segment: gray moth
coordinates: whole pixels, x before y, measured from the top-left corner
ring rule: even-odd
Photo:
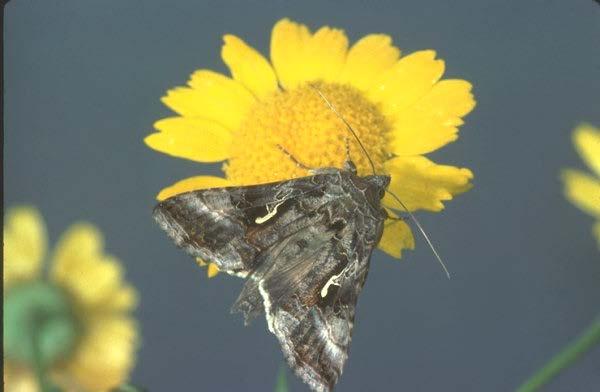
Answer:
[[[247,279],[231,311],[243,313],[246,324],[258,315],[265,314],[269,331],[277,337],[286,360],[295,373],[314,391],[331,391],[341,375],[351,340],[357,300],[368,274],[371,253],[380,241],[387,214],[381,202],[391,177],[383,175],[359,176],[352,162],[347,161],[343,168],[318,168],[306,177],[258,185],[197,190],[177,195],[160,202],[152,214],[160,226],[176,244],[192,256],[217,265],[220,270]]]

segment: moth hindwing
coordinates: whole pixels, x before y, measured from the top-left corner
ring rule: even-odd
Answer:
[[[380,240],[387,215],[380,202],[390,180],[388,176],[358,176],[354,171],[329,168],[316,170],[312,176],[261,185],[206,189],[181,194],[159,202],[154,211],[154,218],[178,246],[194,257],[215,263],[221,271],[247,278],[246,282],[231,311],[243,312],[246,323],[259,314],[265,312],[268,328],[278,339],[287,362],[299,377],[315,391],[330,391],[338,380],[347,357],[353,326],[356,302],[367,276],[371,253]]]

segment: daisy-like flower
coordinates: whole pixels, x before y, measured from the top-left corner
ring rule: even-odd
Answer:
[[[600,129],[594,127],[588,124],[582,124],[575,129],[573,133],[573,141],[577,151],[592,171],[594,175],[590,175],[578,170],[571,169],[563,170],[562,177],[564,184],[564,190],[566,198],[582,210],[591,215],[597,220],[593,227],[593,232],[600,247]]]
[[[349,48],[348,38],[342,30],[323,27],[313,33],[304,25],[283,18],[272,30],[270,62],[241,39],[232,35],[225,35],[221,54],[231,73],[230,77],[208,70],[198,70],[192,74],[187,86],[170,90],[161,100],[178,115],[155,122],[157,132],[145,137],[146,144],[157,151],[198,162],[224,162],[225,178],[202,176],[184,179],[162,190],[157,196],[159,200],[194,189],[263,183],[309,175],[308,171],[295,164],[279,146],[308,168],[341,167],[346,159],[345,143],[349,136],[351,160],[356,164],[359,175],[373,174],[367,158],[340,119],[327,105],[314,87],[322,93],[356,132],[374,163],[377,174],[391,175],[390,189],[412,210],[441,211],[444,202],[469,189],[472,173],[468,169],[436,164],[423,156],[457,139],[458,128],[463,122],[461,118],[471,111],[475,105],[469,81],[455,79],[441,80],[445,63],[431,50],[418,51],[402,57],[389,36],[381,34],[368,34]],[[388,220],[379,247],[391,255],[399,258],[403,249],[415,247],[410,227],[400,220]],[[389,195],[384,200],[384,206],[401,209]]]
[[[19,207],[7,211],[4,226],[3,270],[4,274],[4,386],[6,391],[24,392],[41,390],[44,383],[44,391],[52,384],[65,391],[106,391],[119,385],[126,379],[133,365],[137,336],[137,328],[129,313],[136,305],[137,295],[134,289],[124,282],[122,267],[117,259],[104,253],[102,236],[94,226],[84,223],[73,224],[63,235],[50,258],[50,267],[45,274],[47,240],[45,226],[37,210],[29,207]]]

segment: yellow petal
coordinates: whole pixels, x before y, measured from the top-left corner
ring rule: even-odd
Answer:
[[[40,391],[34,374],[32,370],[20,365],[14,364],[4,360],[3,381],[4,390],[8,392],[38,392]]]
[[[161,201],[173,196],[183,193],[199,189],[213,188],[230,186],[232,184],[227,180],[221,177],[209,176],[198,176],[192,177],[180,181],[162,190],[157,196],[157,200]]]
[[[22,280],[34,279],[40,272],[47,245],[47,236],[45,226],[42,218],[38,211],[31,207],[17,207],[8,210],[5,220],[3,236],[3,269],[5,290],[10,285]]]
[[[71,226],[61,237],[55,248],[53,259],[51,275],[59,279],[67,278],[71,268],[75,265],[97,259],[101,253],[104,245],[102,235],[96,227],[88,223],[76,223]]]
[[[600,219],[600,181],[582,172],[574,170],[563,170],[562,177],[565,188],[564,190],[566,198],[578,207],[588,213]]]
[[[309,29],[304,25],[293,22],[286,18],[281,20],[275,24],[272,31],[270,52],[271,60],[279,80],[284,87],[291,88],[302,82],[301,76],[304,63],[302,59],[305,49],[311,37]]]
[[[137,306],[139,299],[137,291],[131,285],[121,285],[109,296],[108,296],[104,302],[99,304],[99,307],[102,311],[115,313],[120,312],[126,312],[131,310]]]
[[[207,275],[210,279],[211,278],[215,276],[219,273],[219,269],[216,264],[212,263],[209,263],[207,269]]]
[[[431,50],[425,50],[416,52],[402,58],[386,72],[381,77],[369,90],[367,94],[372,100],[381,104],[383,113],[387,115],[392,115],[414,103],[425,95],[440,78],[443,75],[445,66],[443,60],[435,60],[435,51]]]
[[[600,130],[588,124],[581,124],[575,129],[573,137],[575,145],[579,153],[591,169],[600,177]]]
[[[127,318],[112,318],[98,320],[87,326],[86,332],[82,337],[75,352],[65,366],[65,373],[71,375],[76,383],[82,390],[95,391],[109,390],[121,384],[127,379],[135,361],[135,349],[137,345],[137,329],[134,322]]]
[[[134,306],[137,299],[135,291],[124,283],[123,274],[123,269],[119,261],[114,257],[104,254],[102,236],[96,228],[88,224],[80,223],[72,226],[63,236],[57,247],[51,273],[52,279],[66,289],[73,297],[77,305],[87,312],[116,311],[127,310]]]
[[[160,132],[149,135],[144,140],[147,145],[156,150],[172,156],[188,159],[198,162],[215,162],[224,160],[228,158],[231,144],[231,132],[217,122],[200,118],[178,117],[172,117],[158,121],[154,125]]]
[[[303,80],[309,81],[313,80],[336,81],[345,62],[348,49],[348,39],[342,29],[333,29],[326,26],[319,29],[312,37],[307,48],[305,62],[306,66]]]
[[[273,29],[271,43],[271,59],[279,80],[285,88],[294,88],[303,82],[319,80],[328,81],[334,81],[338,79],[346,58],[348,43],[348,39],[342,30],[330,28],[326,26],[321,28],[312,35],[306,26],[291,21],[287,19],[283,19],[276,24]]]
[[[474,177],[469,169],[436,164],[424,157],[417,156],[415,157],[399,157],[391,159],[385,163],[386,170],[392,177],[389,189],[412,211],[419,209],[434,211],[441,211],[444,207],[441,201],[451,200],[454,195],[464,192],[471,187],[469,181]],[[403,210],[390,195],[386,195],[384,201],[386,206],[399,210]]]
[[[354,44],[350,50],[340,76],[339,81],[343,83],[348,83],[363,91],[368,89],[380,77],[382,73],[390,69],[397,61],[400,55],[400,50],[392,45],[392,40],[389,36],[382,34],[372,34],[364,37]]]
[[[401,258],[402,249],[414,249],[415,244],[413,235],[411,229],[404,221],[397,219],[387,219],[384,224],[384,230],[383,235],[378,245],[381,250],[396,258]]]
[[[259,98],[263,98],[278,90],[278,83],[275,73],[270,64],[258,51],[248,45],[241,39],[233,35],[225,35],[221,54],[224,61],[229,68],[234,79],[242,84]]]
[[[206,70],[199,70],[194,73],[188,83],[191,88],[181,87],[170,90],[162,100],[167,106],[182,116],[199,117],[215,121],[230,129],[237,129],[246,113],[255,101],[253,95],[241,84],[229,78],[215,72]]]
[[[70,269],[69,276],[62,280],[63,285],[69,287],[78,302],[87,308],[104,308],[111,297],[118,292],[120,287],[123,282],[123,271],[121,266],[117,260],[111,257],[106,256],[102,259],[85,262],[79,264]]]
[[[412,105],[396,114],[392,132],[391,151],[397,155],[419,155],[433,151],[458,138],[458,126],[463,123],[461,118],[472,110],[475,104],[471,91],[471,84],[463,80],[444,80],[435,84],[431,90],[422,98]]]

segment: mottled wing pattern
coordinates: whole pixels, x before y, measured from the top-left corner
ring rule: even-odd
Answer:
[[[322,193],[323,186],[312,182],[307,178],[296,180],[292,185],[287,181],[269,184],[244,187],[215,188],[188,192],[164,200],[155,207],[153,215],[160,226],[175,241],[176,245],[182,248],[190,255],[216,264],[221,271],[244,274],[253,271],[258,254],[281,239],[285,233],[278,230],[281,225],[270,219],[259,225],[255,220],[267,217],[270,212],[276,209],[276,216],[298,207],[300,197],[318,198]]]
[[[194,191],[167,199],[156,207],[154,215],[159,224],[177,244],[193,256],[216,263],[221,270],[248,278],[232,310],[243,312],[246,322],[265,311],[269,330],[277,336],[287,361],[297,374],[316,391],[330,391],[337,381],[347,358],[353,325],[356,302],[367,275],[370,255],[381,237],[385,213],[379,207],[379,196],[374,207],[373,198],[367,196],[369,184],[352,173],[331,169],[323,173],[294,180],[256,186],[223,188]]]
[[[256,275],[250,276],[234,308],[240,307],[247,315],[264,306],[269,330],[277,336],[287,361],[297,374],[316,391],[330,391],[338,380],[347,357],[353,326],[356,302],[367,275],[370,254],[346,254],[339,240],[331,232],[324,238],[318,225],[305,230],[301,237],[306,241],[302,247],[292,246],[271,260],[271,254],[258,269]],[[246,296],[245,292],[256,292],[261,293],[262,303],[255,300],[256,296]]]

